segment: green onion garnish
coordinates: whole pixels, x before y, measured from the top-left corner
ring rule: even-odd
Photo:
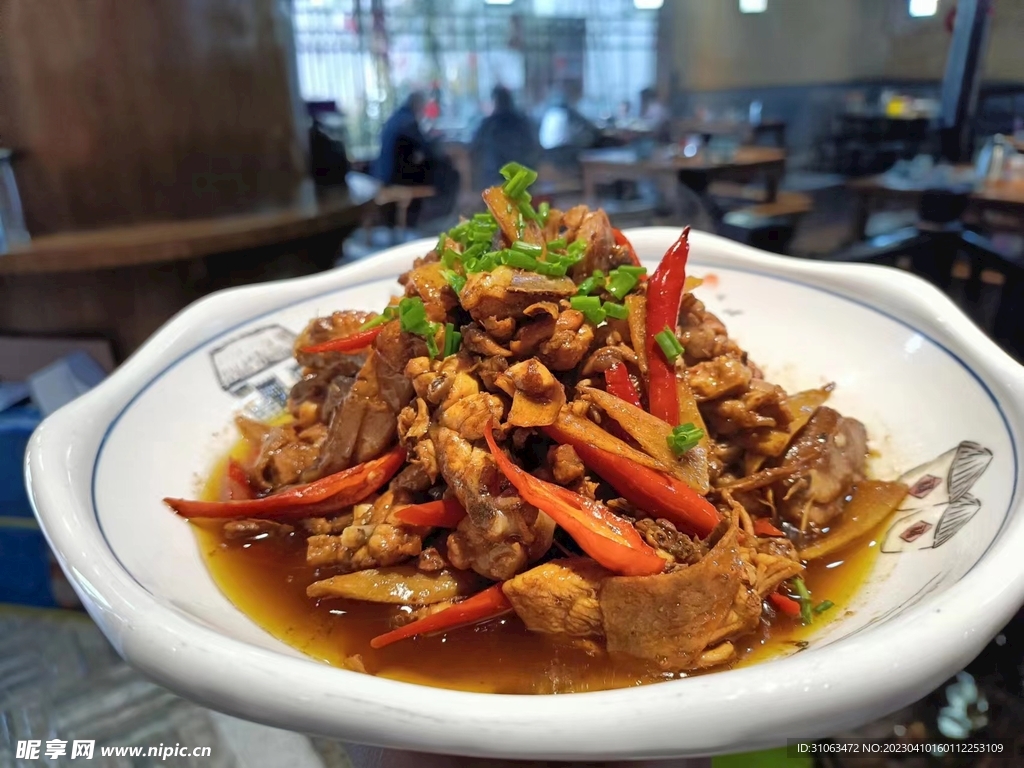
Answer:
[[[500,259],[503,264],[513,267],[532,271],[536,271],[539,264],[536,258],[519,251],[512,249],[501,251]]]
[[[582,281],[579,286],[577,291],[577,295],[588,295],[592,293],[596,290],[604,286],[604,273],[600,270],[594,270],[591,276]]]
[[[402,331],[421,336],[425,340],[429,355],[432,359],[438,356],[438,350],[435,337],[439,328],[438,324],[427,320],[425,308],[422,299],[414,297],[412,298],[403,298],[398,304],[398,315]]]
[[[540,274],[551,277],[563,277],[567,274],[568,266],[564,263],[560,263],[538,262],[535,271]]]
[[[568,256],[578,261],[582,258],[586,250],[587,244],[585,240],[577,240],[568,245],[566,250]]]
[[[826,600],[816,605],[813,609],[814,614],[819,614],[824,612],[834,607],[834,603],[830,600]]]
[[[605,289],[613,296],[621,301],[631,291],[638,285],[640,276],[646,273],[645,269],[641,267],[618,267],[610,272],[608,281]]]
[[[462,334],[455,329],[454,323],[447,323],[445,326],[443,354],[445,358],[453,354],[457,353],[461,343]]]
[[[791,578],[791,583],[799,601],[801,612],[801,620],[804,625],[811,625],[813,618],[811,596],[804,581],[800,576]]]
[[[361,325],[356,331],[363,331],[368,330],[383,324],[393,319],[398,316],[398,307],[392,306],[388,306],[381,314]]]
[[[597,326],[604,321],[606,315],[605,311],[601,306],[601,301],[598,297],[584,296],[575,296],[570,299],[571,307],[583,313],[587,320]]]
[[[684,349],[673,331],[667,327],[663,330],[655,335],[655,339],[669,363],[674,363],[677,358],[684,353]]]
[[[511,250],[531,256],[538,259],[542,254],[543,250],[541,246],[531,244],[517,240],[511,245]]]
[[[613,303],[614,302],[605,301],[602,306],[603,309],[607,315],[609,317],[620,320],[624,320],[628,318],[629,311],[624,305]]]
[[[546,201],[542,201],[537,208],[537,218],[542,225],[546,224],[550,211],[550,204]]]
[[[537,179],[537,172],[517,164],[518,168],[510,178],[506,176],[507,180],[503,185],[503,190],[508,197],[514,200],[520,199],[527,190],[530,185]],[[502,175],[505,175],[504,171],[512,164],[508,164],[502,170]]]
[[[667,437],[667,443],[670,448],[677,456],[681,456],[696,446],[705,434],[703,430],[697,427],[691,422],[674,427],[670,436]]]
[[[466,283],[467,279],[466,277],[452,270],[443,270],[442,275],[457,295],[460,294]]]
[[[547,243],[548,251],[564,250],[567,246],[567,242],[564,237],[554,240]]]

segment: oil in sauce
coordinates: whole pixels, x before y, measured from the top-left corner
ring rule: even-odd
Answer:
[[[243,542],[223,537],[221,523],[197,522],[193,524],[201,552],[214,581],[231,602],[272,636],[318,660],[336,666],[349,667],[349,658],[358,654],[366,671],[383,677],[437,687],[470,691],[517,694],[578,692],[637,686],[679,677],[661,670],[656,664],[618,654],[607,654],[598,644],[528,631],[515,615],[437,635],[405,640],[375,651],[369,647],[370,639],[393,628],[390,622],[401,608],[340,599],[314,601],[306,597],[306,586],[333,573],[332,569],[317,569],[305,563],[305,539],[298,534]],[[810,563],[803,577],[816,604],[827,599],[835,606],[815,616],[812,626],[804,627],[799,620],[779,613],[737,644],[739,655],[732,667],[762,661],[788,653],[830,621],[842,616],[851,600],[872,570],[879,552],[872,532],[828,557]],[[227,458],[212,474],[204,496],[216,499]],[[231,454],[239,458],[246,449],[243,443]]]

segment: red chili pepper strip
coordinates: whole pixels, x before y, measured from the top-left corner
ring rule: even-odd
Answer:
[[[455,497],[446,499],[402,507],[395,514],[396,519],[404,524],[427,527],[455,528],[466,515],[466,511]]]
[[[681,529],[702,536],[708,535],[722,519],[717,509],[702,496],[681,480],[578,440],[572,440],[555,426],[544,427],[545,434],[561,444],[569,443],[585,465],[606,481],[628,501],[649,514],[667,519]]]
[[[302,348],[301,352],[308,354],[316,354],[328,352],[348,352],[360,350],[370,345],[380,333],[386,324],[385,323],[351,335]]]
[[[642,408],[639,395],[633,382],[630,378],[626,367],[621,363],[617,363],[605,370],[606,389],[611,394],[637,407]]]
[[[801,614],[801,608],[799,602],[792,599],[778,592],[774,592],[768,596],[769,600],[776,609],[785,614],[792,617],[799,617]]]
[[[386,633],[373,638],[370,642],[371,649],[380,649],[398,641],[419,635],[447,630],[492,619],[512,610],[512,605],[502,591],[502,584],[498,583],[461,602],[455,604],[448,608]]]
[[[406,449],[398,446],[384,456],[306,484],[264,497],[247,500],[235,500],[219,502],[164,498],[165,502],[180,515],[187,518],[214,518],[227,519],[247,517],[277,517],[306,518],[312,514],[342,508],[359,502],[380,488],[395,475],[406,459]]]
[[[663,571],[665,563],[640,535],[631,523],[618,517],[602,504],[561,487],[534,477],[513,463],[496,444],[489,425],[483,433],[499,469],[525,500],[547,514],[574,539],[579,546],[598,563],[617,573],[633,576],[652,575]]]
[[[688,236],[690,227],[686,227],[677,241],[669,248],[648,284],[647,307],[646,351],[649,381],[648,394],[651,414],[675,426],[679,425],[679,408],[674,366],[667,361],[655,338],[657,334],[667,328],[674,331],[678,323],[678,316],[685,285],[685,270],[689,251]]]
[[[776,527],[766,518],[756,518],[753,523],[753,528],[755,535],[763,537],[784,537],[785,533]]]
[[[233,500],[243,500],[252,499],[254,495],[248,474],[239,462],[232,457],[228,463],[227,471],[225,481],[226,498]]]
[[[613,227],[613,236],[616,244],[624,247],[630,259],[631,263],[635,266],[641,266],[640,261],[631,243],[621,230]],[[640,276],[641,281],[646,280],[646,275]]]

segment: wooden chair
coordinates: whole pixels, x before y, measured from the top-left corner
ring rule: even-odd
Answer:
[[[719,233],[734,240],[765,250],[778,253],[784,253],[793,236],[799,219],[813,208],[812,198],[804,193],[788,191],[779,191],[774,201],[757,203],[725,214],[719,227]]]

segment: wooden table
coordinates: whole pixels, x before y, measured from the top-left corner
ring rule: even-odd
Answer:
[[[756,123],[726,120],[712,121],[695,118],[686,118],[679,120],[673,121],[673,131],[677,138],[687,134],[700,134],[706,143],[714,136],[738,136],[747,141],[755,141],[761,136],[770,136],[774,144],[780,148],[784,148],[786,143],[786,134],[787,122],[777,119],[766,119]]]
[[[689,158],[663,146],[647,157],[642,157],[634,150],[626,148],[599,150],[581,153],[580,162],[582,168],[584,199],[590,206],[597,205],[596,184],[609,181],[675,178],[702,196],[711,181],[725,180],[747,183],[763,178],[766,188],[765,203],[774,201],[782,177],[785,171],[786,151],[772,147],[742,146],[730,157],[717,157],[704,150]]]
[[[1004,229],[1018,232],[1024,219],[1024,181],[997,181],[980,184],[970,195],[969,203],[964,215],[965,220],[978,222],[992,229]],[[864,240],[867,222],[872,212],[885,203],[899,202],[909,208],[917,206],[928,185],[916,185],[909,183],[895,183],[884,174],[850,180],[847,185],[858,197],[854,227],[854,235],[857,240]],[[987,214],[1000,214],[1010,217],[1010,221],[1002,223],[986,219]],[[956,172],[966,172],[972,168],[968,164],[955,167]]]
[[[304,207],[259,214],[140,225],[39,237],[23,248],[0,256],[0,335],[103,336],[112,342],[118,360],[124,359],[170,317],[196,299],[213,291],[244,284],[304,275],[331,268],[343,238],[358,226],[372,199],[341,190],[312,200]]]

